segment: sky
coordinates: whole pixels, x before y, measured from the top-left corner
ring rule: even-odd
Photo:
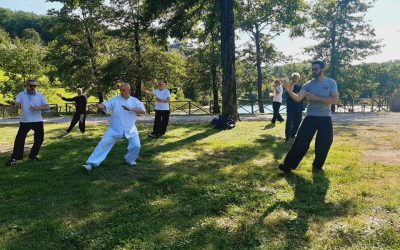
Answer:
[[[366,18],[376,31],[377,38],[383,40],[384,48],[383,46],[381,54],[370,56],[362,62],[381,62],[400,59],[400,51],[399,47],[400,43],[400,0],[377,0],[372,8],[367,13]],[[286,55],[290,55],[299,60],[303,60],[309,57],[303,53],[303,48],[316,43],[314,41],[308,38],[303,38],[289,39],[286,32],[274,40],[275,46]],[[46,0],[0,0],[0,7],[37,13],[38,14],[46,14],[48,9],[54,8],[58,9],[62,6],[57,3],[46,2]]]

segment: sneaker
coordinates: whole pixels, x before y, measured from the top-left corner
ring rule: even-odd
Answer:
[[[156,135],[152,133],[147,135],[149,136],[147,137],[153,138],[157,138],[157,135]]]
[[[66,131],[63,131],[60,136],[61,138],[66,137],[70,135],[70,133]]]
[[[89,172],[92,170],[93,166],[89,164],[86,164],[82,165],[88,173]]]
[[[15,166],[17,164],[17,160],[15,159],[10,159],[6,164],[9,166]]]
[[[40,161],[42,160],[37,157],[33,157],[35,158],[29,158],[29,160],[34,161]]]
[[[283,164],[279,164],[278,168],[285,173],[290,173],[292,169],[288,167]]]
[[[130,167],[134,167],[137,166],[137,163],[135,162],[132,163],[126,162]]]

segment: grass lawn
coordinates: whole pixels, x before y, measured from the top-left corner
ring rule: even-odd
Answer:
[[[142,151],[137,167],[131,168],[124,164],[123,156],[126,151],[127,141],[118,142],[101,167],[88,174],[81,167],[105,131],[106,126],[89,125],[87,135],[81,136],[75,129],[71,136],[65,139],[58,138],[59,134],[68,124],[45,124],[45,143],[40,154],[41,162],[22,161],[15,167],[0,167],[0,249],[199,249],[368,249],[375,248],[400,249],[400,166],[397,162],[379,163],[364,153],[382,149],[400,150],[400,142],[398,131],[385,128],[337,124],[335,128],[335,140],[327,160],[324,173],[312,173],[311,168],[313,157],[313,145],[299,168],[293,174],[281,174],[276,167],[290,147],[283,142],[284,123],[273,128],[265,127],[265,122],[240,122],[234,130],[218,132],[202,124],[171,126],[165,139],[152,140],[146,136],[151,127],[141,125]],[[5,162],[9,157],[18,126],[0,126],[0,161]],[[32,135],[26,142],[32,143]]]

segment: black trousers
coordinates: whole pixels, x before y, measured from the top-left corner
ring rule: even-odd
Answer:
[[[287,114],[285,128],[285,135],[286,139],[295,137],[299,128],[302,118],[302,111],[293,110],[291,109],[287,109]]]
[[[313,167],[317,169],[322,169],[331,146],[333,141],[333,129],[331,117],[327,116],[328,117],[307,116],[303,121],[298,131],[297,136],[290,150],[286,156],[284,161],[284,165],[293,169],[297,168],[299,164],[307,152],[309,148],[311,142],[316,132],[315,149],[315,158],[313,163]]]
[[[34,131],[34,143],[31,149],[29,156],[31,159],[35,158],[38,154],[44,139],[44,129],[43,122],[34,122],[30,123],[20,123],[19,129],[15,139],[13,152],[11,158],[14,159],[19,160],[23,159],[24,148],[25,142],[26,137],[29,131],[32,130]]]
[[[155,119],[153,127],[153,134],[158,135],[156,136],[163,135],[166,133],[167,126],[168,126],[170,111],[168,110],[155,110]]]
[[[75,125],[79,122],[79,128],[82,133],[86,132],[85,131],[85,124],[86,114],[84,113],[79,113],[75,112],[71,121],[69,128],[65,131],[69,132],[67,133],[71,132]]]
[[[279,111],[281,104],[280,102],[273,102],[273,117],[271,121],[273,123],[277,122],[276,121],[276,120],[280,121],[280,122],[284,120],[280,114]]]

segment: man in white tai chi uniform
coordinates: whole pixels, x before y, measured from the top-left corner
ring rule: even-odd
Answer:
[[[139,133],[135,125],[137,117],[137,115],[144,114],[145,110],[143,103],[134,97],[130,96],[130,84],[125,83],[120,86],[121,95],[115,97],[104,103],[97,104],[97,107],[106,111],[107,112],[112,112],[109,128],[104,135],[87,161],[83,166],[87,171],[91,171],[93,167],[98,167],[108,154],[119,138],[120,139],[124,137],[129,141],[128,148],[128,152],[125,156],[125,160],[129,165],[134,166],[136,165],[136,159],[139,157],[140,145]]]

